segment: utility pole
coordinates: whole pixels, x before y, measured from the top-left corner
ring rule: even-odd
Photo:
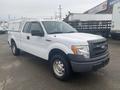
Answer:
[[[61,21],[62,17],[62,8],[60,4],[58,10],[59,8],[59,18]]]

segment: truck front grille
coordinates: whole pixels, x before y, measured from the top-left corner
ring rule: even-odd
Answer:
[[[108,52],[108,45],[106,40],[104,39],[105,40],[100,40],[88,41],[89,45],[90,50],[89,48],[90,52],[90,58],[93,58],[104,55],[105,54]]]

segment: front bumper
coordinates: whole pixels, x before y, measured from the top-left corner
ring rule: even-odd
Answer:
[[[68,54],[68,58],[70,61],[72,68],[73,71],[76,72],[84,72],[95,71],[105,66],[109,63],[109,54],[108,54],[94,58],[89,59],[85,59],[83,56],[77,55]]]

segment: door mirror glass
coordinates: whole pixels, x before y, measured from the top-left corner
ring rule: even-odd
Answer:
[[[45,34],[39,31],[41,30],[32,30],[31,32],[32,36],[42,36],[43,38],[44,35]]]

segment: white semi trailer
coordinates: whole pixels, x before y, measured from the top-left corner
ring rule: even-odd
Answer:
[[[120,2],[118,2],[118,3],[114,5],[113,10],[112,22],[111,33],[111,37],[114,39],[120,39]]]

